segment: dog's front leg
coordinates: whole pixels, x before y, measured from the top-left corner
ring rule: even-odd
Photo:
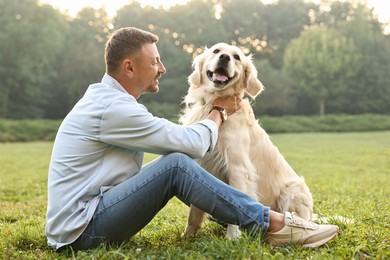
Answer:
[[[229,175],[229,184],[233,187],[245,193],[253,198],[257,200],[256,187],[257,189],[255,170],[250,162],[246,162],[246,165],[235,165],[231,162],[228,177]],[[235,225],[229,224],[227,228],[227,232],[226,235],[228,239],[233,239],[240,238],[241,232],[239,226]]]
[[[183,236],[191,236],[195,235],[199,228],[200,228],[204,218],[205,214],[205,212],[204,212],[198,208],[192,205],[190,207],[190,211],[188,219],[187,225],[183,234]]]

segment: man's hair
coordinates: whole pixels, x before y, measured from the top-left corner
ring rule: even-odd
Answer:
[[[106,70],[108,73],[112,72],[116,72],[119,68],[122,61],[130,56],[135,55],[139,52],[144,44],[149,43],[157,43],[159,39],[157,35],[137,28],[131,27],[127,27],[116,30],[107,41],[105,49],[105,58]]]

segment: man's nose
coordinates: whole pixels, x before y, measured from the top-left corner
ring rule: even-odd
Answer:
[[[165,74],[166,73],[166,69],[162,62],[160,62],[159,73],[161,74]]]

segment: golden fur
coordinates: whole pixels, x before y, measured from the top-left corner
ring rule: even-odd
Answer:
[[[218,141],[214,150],[198,160],[199,164],[218,178],[251,196],[265,205],[278,212],[293,211],[305,219],[311,219],[313,207],[313,202],[311,194],[302,177],[298,176],[290,166],[270,139],[266,132],[261,127],[255,117],[249,100],[244,98],[241,103],[241,108],[227,119],[220,127]],[[188,78],[190,87],[184,101],[186,107],[181,113],[180,122],[185,126],[206,118],[212,108],[213,101],[218,97],[238,94],[243,98],[245,93],[254,99],[263,89],[262,83],[258,80],[256,69],[252,62],[251,56],[245,56],[238,47],[222,43],[218,43],[205,51],[194,59],[193,63],[194,71]],[[191,205],[187,226],[184,235],[193,235],[199,229],[205,213]],[[237,226],[228,225],[227,236],[231,238],[239,237],[240,232]]]

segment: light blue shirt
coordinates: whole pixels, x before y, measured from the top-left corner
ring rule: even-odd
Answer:
[[[48,185],[48,202],[46,232],[49,244],[57,249],[73,242],[80,236],[87,226],[93,215],[103,192],[133,176],[140,171],[142,165],[144,151],[163,155],[173,152],[183,152],[194,158],[199,158],[214,148],[218,135],[217,125],[211,120],[207,119],[190,126],[182,126],[154,116],[119,84],[114,78],[106,74],[100,83],[90,85],[85,94],[63,121],[58,131],[54,144],[49,168]]]

